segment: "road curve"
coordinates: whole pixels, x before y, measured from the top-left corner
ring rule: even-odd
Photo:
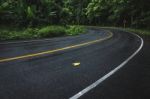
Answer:
[[[120,64],[124,62],[132,55],[138,50],[142,43],[141,38],[130,33],[119,30],[111,29],[101,29],[92,27],[88,29],[88,32],[89,33],[73,37],[66,37],[58,38],[43,40],[30,41],[10,43],[0,43],[0,60],[14,58],[20,56],[28,55],[60,49],[65,48],[69,46],[75,46],[70,48],[57,51],[49,53],[46,53],[29,57],[18,58],[14,60],[4,61],[0,61],[0,99],[66,99],[71,97],[75,95],[79,92],[99,79],[103,77],[111,71],[118,67]],[[74,62],[78,62],[81,64],[78,66],[73,66]],[[88,43],[96,40],[100,40],[96,42]],[[92,97],[93,93],[92,95],[87,97]],[[76,46],[77,45],[83,45],[81,46]],[[113,33],[113,35],[110,34]],[[84,97],[79,98],[85,98]]]

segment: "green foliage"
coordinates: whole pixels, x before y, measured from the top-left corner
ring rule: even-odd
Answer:
[[[27,12],[27,17],[30,19],[34,18],[35,16],[33,11],[31,7],[29,6],[28,5]]]
[[[150,36],[150,29],[140,29],[132,28],[128,28],[114,27],[102,27],[105,28],[118,29],[119,29],[130,32],[136,33],[140,35]]]
[[[66,31],[67,35],[78,35],[85,32],[85,28],[81,26],[77,26],[73,25],[75,26],[69,26],[67,30]]]
[[[150,36],[150,30],[141,29],[137,29],[127,28],[128,29],[124,29],[131,32],[137,33],[141,35],[143,35]]]
[[[46,26],[48,27],[44,27],[37,29],[39,28],[29,28],[21,30],[14,29],[8,30],[7,28],[3,29],[0,30],[0,40],[16,40],[29,39],[46,38],[53,37],[72,35],[77,35],[85,32],[85,28],[80,26],[70,26],[66,27],[62,26]]]
[[[28,26],[49,25],[62,25],[73,24],[80,25],[78,24],[103,25],[107,24],[112,25],[119,26],[123,26],[123,20],[127,21],[126,25],[131,27],[138,28],[142,27],[149,28],[150,28],[150,10],[149,3],[147,3],[147,0],[136,0],[1,0],[0,3],[0,24],[7,24],[5,25],[11,24],[24,27],[24,26]]]
[[[10,32],[9,32],[5,30],[6,31],[2,30],[4,31],[0,31],[0,40],[6,40],[10,39]]]
[[[61,36],[65,35],[65,28],[61,26],[46,26],[48,27],[41,28],[38,33],[39,36],[42,37],[52,37]]]
[[[19,40],[24,39],[28,39],[39,38],[38,34],[37,36],[38,30],[39,29],[35,29],[29,28],[28,29],[21,31],[19,31],[15,30],[17,31],[13,30],[15,31],[10,30],[12,31],[5,30],[1,30],[0,33],[0,40],[17,40],[21,39]]]

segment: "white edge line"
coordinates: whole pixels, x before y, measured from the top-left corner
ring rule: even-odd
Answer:
[[[124,65],[128,63],[134,56],[138,54],[138,53],[142,48],[144,44],[144,42],[142,38],[138,35],[130,32],[127,33],[130,33],[138,37],[139,39],[140,37],[141,43],[141,44],[139,48],[128,58],[126,60],[113,70],[109,72],[109,73],[105,75],[101,78],[95,82],[84,89],[79,92],[73,96],[68,99],[78,99],[79,98],[94,88],[100,84],[115,73],[116,72],[121,69]]]

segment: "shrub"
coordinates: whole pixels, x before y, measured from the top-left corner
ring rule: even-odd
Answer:
[[[41,37],[51,37],[62,36],[66,34],[65,29],[66,31],[65,27],[59,26],[47,26],[49,27],[45,27],[39,30],[38,35]]]
[[[80,26],[69,26],[69,27],[66,31],[67,35],[78,35],[85,32],[85,31],[84,27]]]
[[[55,37],[59,36],[70,35],[77,35],[82,33],[86,31],[85,30],[84,27],[78,26],[70,26],[66,27],[60,26],[46,26],[48,27],[44,27],[40,29],[34,28],[29,28],[22,30],[15,29],[11,30],[7,29],[8,30],[4,29],[1,29],[0,32],[0,39],[1,41],[6,40],[19,40],[26,39],[41,38]]]
[[[12,40],[25,39],[39,38],[38,34],[37,36],[38,32],[38,29],[35,29],[29,28],[27,29],[22,31],[18,31],[12,30],[14,31],[5,30],[1,30],[0,33],[0,40]]]
[[[10,35],[11,34],[7,31],[3,30],[4,31],[0,31],[0,40],[5,40],[9,39]]]
[[[39,29],[36,28],[32,29],[34,28],[29,28],[23,32],[23,36],[26,38],[40,38],[38,34]]]

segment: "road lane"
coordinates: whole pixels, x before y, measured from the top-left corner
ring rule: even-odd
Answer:
[[[30,42],[33,40],[26,42],[28,41],[24,42],[26,41],[23,42],[21,41],[17,43],[16,42],[12,43],[0,43],[0,53],[1,51],[0,59],[9,57],[22,56],[22,55],[35,53],[42,52],[49,50],[53,50],[62,48],[75,45],[83,43],[92,41],[105,38],[106,37],[109,35],[110,37],[110,33],[106,33],[109,31],[105,31],[101,30],[99,34],[99,31],[94,30],[90,29],[92,30],[86,31],[89,33],[85,34],[79,36],[69,37],[56,38],[47,40],[40,41],[42,40]]]
[[[131,33],[136,36],[140,39],[141,39],[141,44],[137,50],[132,54],[124,61],[119,65],[108,73],[101,78],[96,81],[90,85],[88,86],[87,87],[76,94],[73,96],[69,98],[71,99],[77,99],[85,95],[85,94],[89,94],[87,93],[92,90],[102,83],[114,74],[121,69],[132,59],[140,52],[143,47],[144,43],[143,39],[139,36],[135,34]]]
[[[68,98],[72,96],[97,80],[113,69],[129,57],[139,47],[141,42],[140,39],[129,33],[117,30],[111,30],[115,36],[103,42],[99,42],[91,45],[73,49],[66,50],[55,53],[33,58],[8,62],[4,63],[0,63],[0,98],[3,99],[64,99]],[[76,37],[75,37],[73,42],[77,43],[85,40],[82,39],[78,40],[78,37],[81,38],[85,37],[87,41],[88,40],[95,39],[99,37],[103,37],[107,35],[107,33],[100,29],[93,29],[96,33],[92,33]],[[7,48],[12,45],[14,49],[19,47],[18,52],[20,55],[19,49],[21,50],[28,46],[28,44],[31,45],[28,47],[32,49],[32,45],[35,45],[29,43],[25,44],[20,43],[20,47],[18,44],[13,45],[13,44],[4,45],[7,51],[12,49]],[[60,46],[64,46],[64,42],[68,42],[67,44],[73,43],[68,37],[63,43],[63,39],[60,43],[58,39]],[[33,42],[46,49],[45,42]],[[81,66],[75,67],[71,64],[78,61],[79,61]],[[9,53],[6,53],[4,48],[0,55],[9,56]],[[50,47],[50,42],[46,41],[48,45],[48,50]],[[15,50],[14,56],[18,55]],[[13,57],[13,50],[12,52],[11,51]]]
[[[9,57],[2,59],[0,59],[0,63],[5,62],[6,62],[22,59],[30,58],[34,57],[32,58],[44,55],[51,54],[57,52],[66,50],[70,49],[77,48],[89,45],[96,43],[101,42],[105,40],[110,39],[113,35],[114,34],[108,31],[107,34],[108,32],[108,36],[98,39],[91,41],[86,42],[73,45],[70,45],[65,47],[52,50],[49,50],[36,53],[32,53],[20,56]]]
[[[89,92],[80,98],[81,99],[91,99],[91,97],[94,99],[148,99],[150,96],[150,71],[149,73],[150,69],[150,36],[142,36],[142,37],[144,40],[144,45],[142,49],[139,53],[139,54],[134,57],[130,62],[126,64],[124,68],[115,73],[115,75],[113,75],[108,79],[94,89]]]

